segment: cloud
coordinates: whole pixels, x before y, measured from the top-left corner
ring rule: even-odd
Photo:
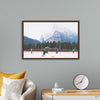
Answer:
[[[62,32],[67,31],[65,32],[70,31],[71,31],[75,34],[78,34],[78,23],[76,22],[66,22],[68,23],[62,22],[24,22],[24,35],[30,38],[40,40],[41,36],[44,35],[49,34],[53,34],[53,32],[57,30],[58,31]]]

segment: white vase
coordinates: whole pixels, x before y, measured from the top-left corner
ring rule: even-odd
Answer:
[[[56,83],[55,81],[54,88],[59,88],[59,85],[57,81]]]

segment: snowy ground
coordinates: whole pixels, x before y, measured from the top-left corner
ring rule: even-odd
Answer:
[[[43,57],[42,54],[43,56],[43,52],[32,52],[32,55],[31,52],[24,52],[24,58],[78,58],[78,52],[73,52],[75,53],[69,52],[59,52],[57,55],[56,52],[50,52],[46,53]]]

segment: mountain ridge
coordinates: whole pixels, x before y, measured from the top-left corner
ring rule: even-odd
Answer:
[[[36,44],[41,42],[35,39],[32,39],[26,36],[24,36],[24,44],[26,45],[31,43],[32,45],[33,43]]]
[[[69,32],[63,32],[55,31],[51,36],[47,35],[49,36],[45,39],[45,35],[44,37],[42,36],[40,41],[44,43],[45,42],[50,41],[48,42],[53,41],[59,42],[57,41],[66,42],[71,42],[69,43],[76,42],[77,44],[78,40],[78,35],[72,32],[68,33]]]

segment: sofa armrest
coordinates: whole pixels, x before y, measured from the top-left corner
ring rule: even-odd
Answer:
[[[21,96],[21,100],[35,100],[36,94],[36,86],[33,82],[28,79],[27,79],[24,87],[24,91]]]

